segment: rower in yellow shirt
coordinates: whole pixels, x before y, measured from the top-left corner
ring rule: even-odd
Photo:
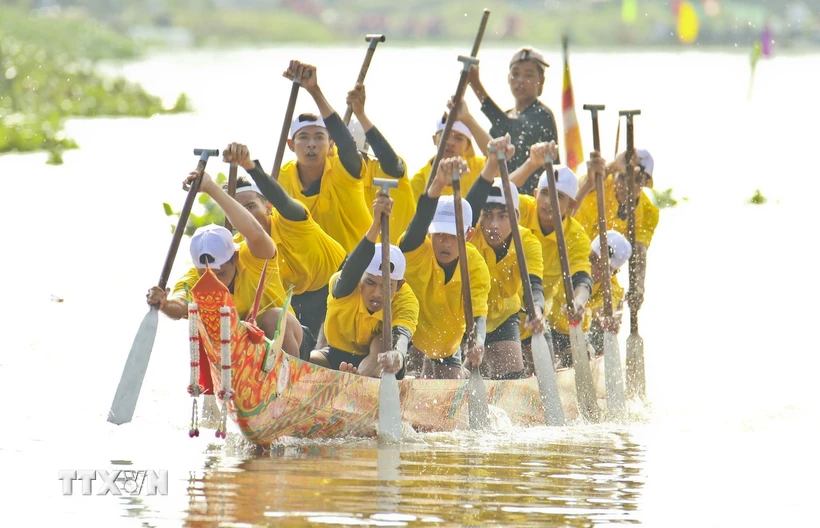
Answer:
[[[316,103],[321,115],[301,114],[293,120],[287,145],[296,155],[296,161],[291,161],[283,165],[279,173],[278,182],[290,196],[303,203],[319,226],[348,252],[352,251],[371,223],[371,215],[363,193],[364,164],[350,132],[325,98],[317,82],[316,67],[292,60],[284,76],[291,80],[298,75],[301,81],[301,86],[309,92]]]
[[[508,211],[501,178],[490,179],[498,170],[498,159],[492,156],[488,160],[483,172],[468,194],[467,199],[474,213],[473,220],[479,225],[476,234],[470,242],[479,252],[487,264],[491,279],[491,286],[488,298],[487,330],[484,362],[490,377],[494,379],[517,379],[525,376],[520,335],[520,320],[519,313],[522,309],[523,284],[517,260],[516,248],[513,242],[513,226],[519,230],[533,294],[536,313],[531,324],[537,332],[544,333],[543,314],[544,310],[543,271],[543,261],[541,245],[533,233],[517,223],[519,212],[519,194],[515,185],[511,185],[511,196],[516,210]],[[490,141],[490,150],[507,152],[507,157],[514,155],[514,148],[510,143],[509,135]]]
[[[459,379],[468,376],[463,367],[481,364],[486,333],[487,300],[490,288],[490,277],[486,264],[478,251],[471,245],[467,244],[467,264],[459,261],[454,201],[452,196],[440,196],[451,180],[453,171],[466,172],[465,162],[460,158],[449,158],[442,161],[431,187],[420,197],[414,218],[398,244],[407,261],[406,279],[419,299],[420,309],[418,327],[412,341],[413,348],[423,355],[422,378]],[[470,279],[471,294],[476,330],[476,346],[466,351],[462,362],[461,346],[466,328],[460,271],[460,265],[467,265]],[[469,240],[474,231],[471,227],[472,213],[469,203],[462,198],[465,236]]]
[[[399,157],[378,129],[370,120],[365,112],[366,93],[364,85],[358,83],[355,88],[348,93],[347,100],[357,121],[351,121],[349,128],[365,163],[363,182],[364,200],[370,204],[376,199],[378,188],[373,186],[374,179],[388,178],[397,180],[399,186],[390,193],[394,199],[392,212],[390,216],[390,230],[391,244],[397,244],[400,237],[406,230],[415,212],[416,201],[414,197],[405,161]],[[367,153],[371,147],[375,158]]]
[[[640,309],[643,301],[646,270],[647,252],[659,220],[659,210],[650,200],[642,188],[646,187],[653,188],[654,159],[648,151],[636,148],[635,153],[641,174],[633,185],[633,195],[638,197],[635,208],[636,243],[634,248],[636,263],[635,292],[629,292],[630,308]],[[604,197],[607,227],[628,237],[627,204],[628,189],[627,185],[625,153],[621,153],[611,165],[607,167],[608,176],[604,183]],[[585,182],[586,188],[589,192],[583,200],[575,216],[592,239],[598,236],[597,195],[591,178],[587,178]]]
[[[159,309],[171,319],[187,318],[188,306],[187,290],[193,288],[207,268],[211,269],[219,280],[229,289],[239,319],[246,318],[253,305],[265,261],[268,261],[263,294],[260,308],[269,307],[259,313],[256,320],[257,325],[268,338],[274,338],[285,297],[279,274],[276,257],[277,249],[274,242],[252,215],[218,186],[207,173],[203,173],[199,190],[211,196],[222,209],[230,222],[244,238],[237,249],[230,231],[221,226],[211,224],[197,229],[191,240],[190,251],[194,267],[179,280],[174,287],[172,297],[168,297],[170,290],[152,286],[147,296],[149,305],[158,305]],[[299,357],[302,338],[302,329],[293,315],[288,313],[289,319],[282,348],[288,354]],[[200,368],[200,383],[205,389],[204,395],[213,395],[213,386],[209,368]],[[186,189],[198,176],[194,171],[184,182]],[[201,349],[200,361],[203,366],[208,365],[207,357]],[[216,404],[211,400],[205,402],[206,406]]]
[[[564,234],[566,242],[574,297],[571,320],[581,322],[592,289],[591,268],[589,260],[591,242],[583,228],[569,213],[578,190],[578,178],[568,167],[560,166],[554,171]],[[549,195],[547,178],[545,174],[539,179],[534,198],[524,195],[520,197],[521,224],[532,232],[541,243],[544,268],[543,284],[546,306],[552,306],[553,302],[562,302],[558,295],[562,290],[563,280],[551,203]],[[522,184],[540,166],[544,165],[547,155],[554,157],[557,151],[554,143],[539,143],[531,146],[529,159],[509,176],[511,181],[517,185]],[[528,328],[522,328],[521,333],[525,356],[529,353],[531,333]]]
[[[468,191],[478,178],[486,162],[486,157],[477,155],[472,144],[473,134],[470,127],[477,131],[483,131],[468,112],[466,104],[462,104],[457,115],[461,120],[456,121],[446,142],[444,158],[462,157],[467,165],[467,170],[464,174],[461,181],[461,187],[464,193]],[[427,165],[421,169],[412,177],[411,185],[415,199],[417,202],[423,194],[431,171],[434,158],[431,158]],[[447,118],[447,112],[436,123],[436,132],[432,137],[433,143],[436,148],[443,132]],[[478,132],[482,135],[475,136],[482,151],[490,140],[489,134]],[[452,196],[452,187],[445,187],[442,192],[442,196]]]
[[[603,292],[602,283],[604,274],[600,257],[600,236],[596,237],[591,244],[592,253],[590,254],[591,272],[593,283],[592,295],[587,305],[588,337],[589,344],[593,349],[595,355],[600,355],[604,353],[604,332],[608,330],[615,334],[619,333],[622,311],[622,302],[624,294],[624,288],[620,286],[616,274],[629,259],[632,252],[631,245],[624,235],[614,230],[608,230],[607,235],[611,273],[610,287],[612,294],[613,317],[610,321],[605,317]]]
[[[289,196],[280,185],[265,173],[258,160],[253,161],[246,145],[232,142],[226,149],[226,161],[235,162],[246,170],[253,180],[254,185],[242,177],[237,179],[236,200],[249,211],[276,243],[278,250],[278,261],[282,284],[286,289],[293,286],[292,306],[298,320],[304,327],[303,349],[310,352],[315,346],[327,309],[328,284],[332,275],[338,271],[346,256],[344,248],[326,233],[314,220],[303,204]]]
[[[380,377],[382,371],[395,374],[400,379],[404,374],[404,360],[409,342],[416,328],[419,312],[419,304],[411,288],[405,281],[406,260],[397,246],[390,246],[390,263],[392,324],[393,348],[388,352],[383,352],[382,335],[383,313],[382,256],[381,243],[375,243],[380,231],[382,213],[389,216],[393,201],[381,190],[374,204],[374,219],[370,228],[351,254],[340,272],[333,274],[324,331],[328,346],[312,352],[310,361],[322,366],[372,377]]]

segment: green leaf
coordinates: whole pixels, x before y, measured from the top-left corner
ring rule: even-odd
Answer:
[[[216,181],[217,185],[221,186],[225,184],[227,181],[227,176],[223,173],[220,172],[217,176]]]
[[[676,206],[678,202],[672,195],[673,189],[669,188],[663,191],[656,191],[655,189],[651,189],[652,198],[652,202],[660,209],[667,208],[671,208]]]
[[[758,188],[755,193],[748,201],[749,204],[759,205],[767,203],[768,199],[763,195]]]
[[[163,203],[163,206],[166,216],[172,216],[175,214],[171,206],[167,203]]]
[[[198,199],[198,202],[203,205],[207,205],[210,200],[210,197],[206,194],[201,194]]]

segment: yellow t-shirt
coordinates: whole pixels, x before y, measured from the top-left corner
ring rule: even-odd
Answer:
[[[240,319],[246,319],[253,305],[264,265],[266,260],[254,257],[244,241],[238,246],[237,273],[235,278],[232,299]],[[277,257],[268,261],[263,294],[260,303],[260,313],[266,308],[283,306],[286,296],[281,280]],[[185,285],[191,290],[200,278],[196,268],[191,268],[175,285],[173,291],[173,297],[186,298]]]
[[[520,223],[535,235],[541,245],[544,269],[543,283],[545,298],[545,311],[548,311],[559,290],[563,291],[563,279],[556,234],[554,230],[548,235],[544,235],[538,219],[536,198],[526,195],[520,195],[520,202],[519,206],[521,214]],[[591,252],[591,242],[580,223],[568,215],[563,222],[563,227],[567,248],[571,276],[581,271],[591,274],[591,265],[589,261],[589,256]],[[522,316],[521,332],[522,340],[532,335],[531,331],[524,326],[524,319]]]
[[[552,307],[548,317],[550,328],[555,331],[565,335],[569,335],[569,322],[567,318],[565,308],[566,306],[565,291],[562,283],[553,300]],[[589,330],[593,313],[599,311],[603,312],[603,290],[600,282],[593,285],[592,293],[586,307],[583,328],[586,333]],[[622,298],[624,290],[621,288],[614,275],[611,277],[611,283],[613,302],[613,309],[617,308],[618,304]]]
[[[468,166],[468,173],[461,175],[461,185],[462,195],[466,196],[472,186],[480,176],[486,162],[486,158],[479,156],[468,156],[464,158]],[[431,158],[427,165],[418,171],[412,178],[411,183],[414,199],[416,203],[424,192],[432,167],[433,158]],[[442,190],[442,196],[448,196],[453,194],[452,187],[448,186]]]
[[[399,239],[406,230],[416,211],[417,198],[414,197],[407,170],[407,165],[402,158],[404,166],[404,173],[401,178],[396,179],[384,173],[378,159],[370,158],[365,160],[366,166],[363,181],[363,188],[364,198],[371,210],[378,188],[373,185],[374,179],[378,178],[398,181],[398,188],[390,188],[390,195],[393,200],[393,207],[390,219],[390,234],[391,244],[397,245]]]
[[[639,197],[635,213],[636,237],[636,242],[649,247],[659,219],[659,210],[649,199],[646,194],[642,191]],[[604,183],[604,196],[607,228],[619,232],[628,238],[628,223],[626,219],[620,219],[617,215],[619,207],[615,192],[614,178],[610,176]],[[592,240],[598,237],[598,222],[597,193],[593,191],[584,199],[575,215],[575,217],[583,227]]]
[[[364,356],[370,354],[370,342],[382,332],[383,312],[379,311],[371,314],[366,307],[359,288],[346,297],[337,299],[332,296],[333,285],[342,273],[337,271],[330,280],[330,292],[327,303],[327,313],[324,325],[324,333],[330,346],[355,355]],[[419,313],[419,303],[410,286],[406,282],[394,295],[391,301],[393,326],[405,326],[413,334],[416,329]]]
[[[407,267],[405,273],[406,280],[418,297],[420,306],[418,328],[413,337],[413,345],[432,358],[444,358],[450,356],[456,352],[466,329],[462,292],[461,272],[458,263],[450,282],[444,283],[445,273],[436,261],[431,241],[428,236],[419,247],[405,255]],[[490,276],[485,262],[474,246],[467,244],[467,256],[473,312],[474,317],[486,316],[488,312],[488,296],[490,289]]]
[[[303,203],[319,226],[349,253],[355,248],[372,223],[371,204],[365,204],[362,181],[346,172],[334,148],[328,155],[325,164],[325,170],[321,180],[319,194],[307,197],[303,193],[304,188],[298,176],[297,161],[291,161],[282,166],[278,181],[289,195]],[[364,162],[360,176],[364,177]]]
[[[523,284],[518,265],[515,245],[511,239],[507,254],[498,262],[495,251],[489,244],[479,226],[476,230],[476,234],[471,242],[482,256],[488,268],[491,280],[491,285],[488,297],[487,332],[491,332],[510,317],[522,310]],[[537,238],[526,228],[519,226],[528,274],[543,277],[543,260],[541,246]]]

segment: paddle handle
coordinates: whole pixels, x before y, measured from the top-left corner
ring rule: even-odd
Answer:
[[[528,271],[523,244],[517,222],[511,221],[512,234],[520,276],[521,276],[525,308],[530,317],[535,317],[535,310],[534,297],[532,291],[532,287]],[[511,193],[511,183],[509,179],[509,172],[505,154],[502,152],[496,152],[502,183],[504,190],[505,202],[508,214],[511,219],[514,217],[515,206]]]
[[[369,44],[366,52],[365,57],[356,80],[356,85],[363,83],[370,66],[376,47],[379,42],[384,42],[385,38],[383,35],[369,35],[365,37]],[[343,120],[345,125],[349,125],[353,113],[352,105],[347,105]]]
[[[458,257],[458,263],[462,284],[462,292],[465,321],[465,331],[467,338],[467,348],[468,350],[475,346],[476,340],[469,273],[463,215],[463,206],[461,200],[460,174],[456,172],[453,175],[452,188],[453,186],[454,207],[457,235]]]
[[[641,115],[639,110],[632,111],[621,111],[620,114],[626,116],[626,167],[627,195],[627,227],[628,239],[632,247],[632,253],[629,260],[629,289],[630,293],[634,292],[637,285],[638,252],[636,250],[636,200],[639,198],[635,196],[634,187],[635,178],[633,162],[634,138],[634,126],[633,119],[635,115]],[[638,330],[637,310],[630,309],[630,321],[631,333],[636,334]]]
[[[608,230],[607,226],[604,193],[604,180],[605,174],[598,174],[595,179],[598,217],[598,226],[600,242],[600,260],[603,270],[602,288],[603,292],[604,312],[606,317],[612,317],[613,313],[613,308],[611,286],[611,270],[609,262],[609,252],[608,239],[606,235]],[[605,105],[584,105],[584,109],[589,110],[591,114],[594,150],[600,154],[600,136],[599,129],[598,112],[605,109]]]
[[[432,184],[443,156],[446,145],[446,141],[449,136],[456,121],[455,111],[460,105],[464,95],[468,82],[469,71],[472,65],[478,65],[477,55],[482,41],[490,13],[490,9],[484,9],[479,28],[471,50],[471,54],[469,58],[459,56],[459,60],[463,62],[463,67],[455,93],[453,97],[453,111],[449,113],[443,130],[437,146],[437,152],[432,163],[431,170],[425,189],[425,193]]]
[[[282,127],[275,157],[273,168],[271,172],[271,178],[277,182],[284,154],[286,143],[288,138],[297,98],[301,83],[298,77],[294,77],[290,94]]]
[[[568,309],[571,309],[574,303],[574,292],[572,285],[568,253],[563,228],[563,221],[561,216],[554,172],[552,161],[548,158],[546,165],[546,171],[548,183],[550,199],[553,215],[553,220],[562,272],[562,276]]]
[[[229,167],[228,188],[227,192],[230,197],[234,199],[236,193],[238,165],[234,162],[231,162]],[[225,228],[232,232],[232,226],[229,220],[226,215],[224,223]]]
[[[194,202],[196,198],[204,171],[207,163],[208,156],[213,155],[218,155],[219,150],[212,150],[203,153],[196,167],[197,177],[191,184],[176,227],[173,234],[172,241],[167,254],[161,273],[158,284],[163,291],[166,287],[175,258]]]
[[[382,276],[383,294],[382,308],[383,312],[383,326],[382,330],[383,350],[385,352],[392,350],[392,300],[390,270],[390,254],[389,217],[383,214],[380,219],[381,225]]]

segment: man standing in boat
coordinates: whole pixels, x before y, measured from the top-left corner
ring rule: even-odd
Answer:
[[[302,114],[293,119],[287,144],[297,159],[282,165],[278,179],[279,183],[290,196],[303,203],[318,224],[348,252],[352,251],[370,225],[371,219],[369,208],[364,199],[362,178],[364,170],[363,160],[352,135],[339,116],[326,100],[318,84],[316,67],[292,60],[284,76],[292,81],[298,75],[302,87],[312,96],[321,115]]]
[[[490,274],[483,259],[473,245],[467,244],[467,262],[459,262],[457,229],[453,196],[440,196],[450,182],[454,171],[463,174],[468,170],[463,158],[447,158],[440,163],[435,179],[428,190],[419,198],[415,216],[398,244],[407,261],[406,279],[419,299],[420,308],[418,328],[413,338],[413,347],[423,355],[422,377],[442,379],[460,379],[466,377],[465,366],[479,366],[483,358],[483,350],[486,333],[487,300],[490,289]],[[460,267],[468,266],[476,334],[476,346],[466,351],[464,361],[461,356],[461,346],[466,328]],[[473,233],[470,203],[462,198],[465,236],[468,241]]]
[[[328,284],[332,275],[338,271],[346,256],[344,248],[320,228],[302,203],[289,196],[278,182],[271,179],[263,170],[258,160],[252,161],[248,148],[244,144],[232,143],[225,150],[224,161],[235,162],[248,172],[255,185],[242,178],[237,179],[236,199],[259,223],[275,242],[278,250],[278,261],[283,287],[294,286],[292,306],[299,321],[311,332],[305,335],[303,346],[308,352],[314,348],[327,310]]]
[[[633,157],[640,171],[639,177],[633,179],[632,194],[637,197],[635,204],[635,245],[634,250],[637,264],[636,269],[635,291],[627,293],[630,309],[639,310],[643,302],[646,271],[647,252],[659,220],[659,210],[651,201],[643,190],[644,187],[653,188],[654,159],[647,150],[636,149]],[[626,177],[626,156],[624,152],[617,156],[615,161],[607,167],[607,177],[604,182],[604,197],[607,228],[628,236],[627,202],[629,178]],[[591,239],[599,236],[598,225],[597,194],[594,190],[594,178],[588,177],[584,182],[591,191],[586,195],[574,217],[584,228]]]
[[[515,101],[515,107],[505,112],[489,97],[480,79],[478,67],[474,65],[470,72],[469,81],[475,95],[482,104],[481,109],[491,123],[490,136],[497,138],[509,133],[516,150],[515,155],[508,161],[509,171],[514,171],[528,160],[530,146],[540,142],[556,141],[558,137],[556,123],[553,112],[537,98],[542,94],[545,81],[545,68],[549,67],[540,50],[527,46],[516,51],[511,59],[509,66],[508,82]],[[533,195],[543,169],[541,165],[525,176],[518,186],[522,194]],[[559,163],[557,156],[554,163]]]
[[[417,326],[419,311],[418,300],[404,278],[406,260],[398,247],[391,245],[389,262],[391,285],[392,334],[393,342],[389,352],[385,352],[382,340],[383,288],[381,243],[375,243],[380,234],[382,214],[389,217],[392,207],[392,199],[380,190],[374,204],[374,218],[369,229],[351,254],[340,272],[335,273],[330,281],[330,294],[327,300],[327,314],[324,327],[324,335],[328,346],[311,352],[311,362],[325,367],[372,377],[380,377],[382,371],[394,374],[400,379],[404,374],[405,358],[408,344]]]

